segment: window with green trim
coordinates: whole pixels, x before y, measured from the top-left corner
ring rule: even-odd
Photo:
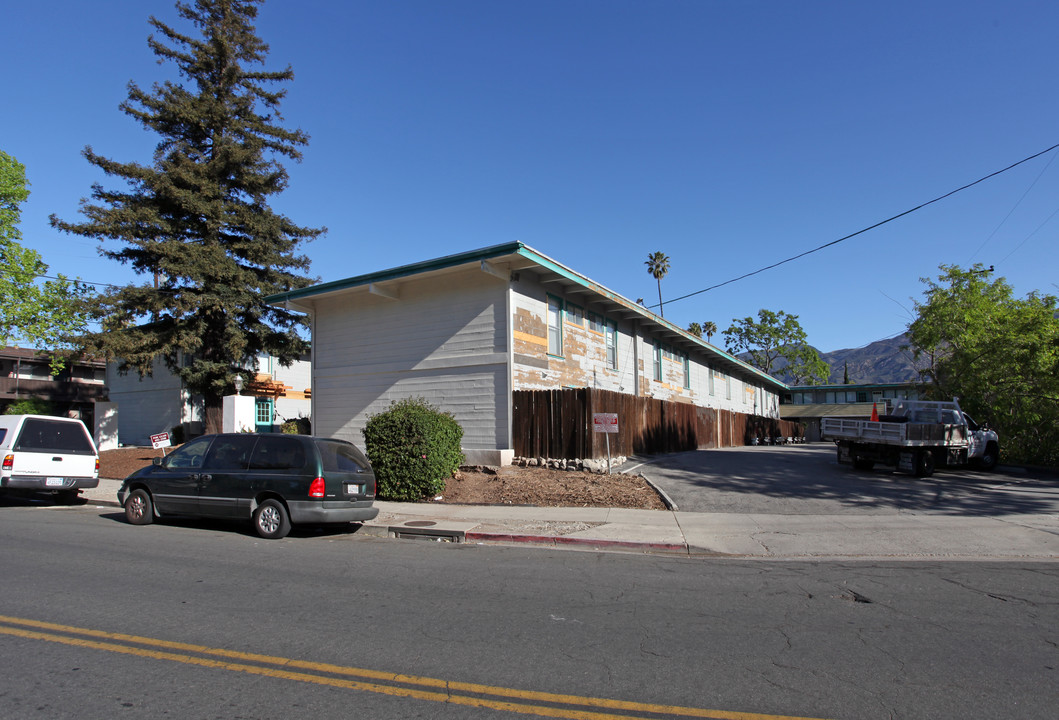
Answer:
[[[607,321],[605,328],[606,331],[605,336],[607,367],[613,370],[618,370],[617,326],[615,321]]]
[[[548,323],[548,353],[557,356],[562,356],[563,349],[562,336],[562,330],[563,302],[560,298],[550,295],[547,296],[548,305],[547,315]]]
[[[584,312],[582,307],[572,303],[565,303],[565,322],[578,327],[584,327]]]
[[[589,329],[602,334],[605,330],[605,319],[601,316],[593,312],[589,312],[587,316]]]
[[[684,378],[683,387],[686,389],[690,389],[691,385],[690,370],[690,359],[687,354],[683,354],[683,372]]]
[[[656,343],[655,348],[654,378],[656,381],[661,382],[663,378],[662,360],[663,354],[663,349],[661,344]]]

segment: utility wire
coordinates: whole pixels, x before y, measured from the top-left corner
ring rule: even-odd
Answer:
[[[1000,170],[991,173],[981,178],[926,202],[846,236],[740,276],[694,292],[672,299],[664,302],[671,303],[698,295],[736,282],[812,254],[872,230],[924,208],[999,175],[1040,156],[1059,148],[1059,143],[1016,162]],[[653,304],[650,308],[657,307],[661,304]]]
[[[982,243],[971,257],[968,262],[972,262],[985,246],[997,233],[1036,185],[1044,174],[1055,160],[1057,155],[1053,155],[1048,162],[1012,208],[996,227]]]

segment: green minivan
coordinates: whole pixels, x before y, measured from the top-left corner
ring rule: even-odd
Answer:
[[[155,458],[154,463],[127,476],[117,494],[129,523],[145,526],[157,517],[186,516],[251,520],[257,534],[266,539],[286,537],[292,524],[318,524],[364,522],[377,516],[378,508],[373,507],[376,490],[375,478],[367,457],[350,442],[302,435],[232,433],[201,436],[188,442],[164,458]]]

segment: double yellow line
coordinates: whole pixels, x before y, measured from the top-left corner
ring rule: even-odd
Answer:
[[[368,692],[524,714],[578,720],[656,720],[668,717],[690,717],[717,720],[812,720],[785,716],[712,710],[529,691],[393,673],[242,652],[0,615],[0,634],[216,669]],[[651,718],[628,713],[647,713]],[[587,710],[578,708],[598,708],[602,710]]]

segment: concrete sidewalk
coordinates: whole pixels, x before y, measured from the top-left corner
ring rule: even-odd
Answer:
[[[468,543],[513,543],[583,549],[684,555],[776,559],[828,559],[979,560],[984,559],[1059,560],[1059,514],[1024,515],[968,516],[905,513],[870,515],[799,515],[704,513],[596,508],[560,508],[452,505],[440,503],[399,503],[379,501],[379,516],[355,532],[374,536]],[[118,480],[101,479],[98,488],[82,492],[89,504],[117,506]]]

